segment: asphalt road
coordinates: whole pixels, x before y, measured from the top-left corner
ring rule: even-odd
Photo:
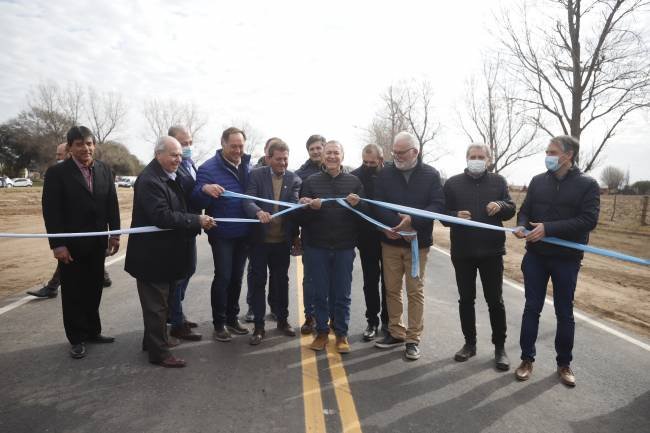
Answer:
[[[212,341],[209,297],[212,263],[205,236],[199,241],[199,266],[187,292],[185,307],[188,317],[199,322],[204,341],[182,344],[173,350],[188,361],[187,369],[171,370],[150,365],[141,349],[142,319],[134,280],[123,271],[123,260],[109,266],[114,286],[105,290],[101,310],[105,334],[116,336],[116,344],[89,346],[87,359],[71,360],[63,330],[59,299],[31,301],[0,314],[0,432],[303,432],[307,431],[420,432],[650,432],[650,353],[647,339],[632,335],[641,345],[631,343],[583,320],[578,320],[573,365],[579,386],[571,390],[560,384],[555,372],[553,341],[555,326],[552,306],[546,305],[541,320],[538,356],[532,380],[518,384],[512,372],[502,373],[493,368],[489,321],[484,300],[477,301],[479,355],[465,363],[455,363],[452,355],[462,344],[453,271],[447,256],[432,249],[426,277],[425,330],[420,361],[406,362],[400,349],[381,351],[360,340],[365,323],[360,265],[357,261],[354,274],[351,331],[352,353],[344,356],[301,350],[301,339],[284,337],[267,324],[267,339],[259,346],[251,347],[246,336],[227,344]],[[509,337],[506,348],[515,367],[519,359],[518,338],[524,295],[513,286],[505,285],[504,294],[508,316]],[[294,260],[291,267],[291,323],[299,327],[297,277],[300,265]],[[14,302],[15,298],[0,300],[0,309]],[[241,299],[245,308],[245,287]]]

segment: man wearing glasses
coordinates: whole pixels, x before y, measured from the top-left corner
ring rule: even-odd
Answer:
[[[385,282],[389,324],[388,329],[389,333],[375,344],[376,348],[386,349],[406,344],[405,358],[416,361],[420,356],[419,344],[423,326],[424,294],[424,280],[427,257],[432,241],[433,220],[395,212],[384,208],[374,207],[375,214],[384,223],[393,228],[384,231],[382,242],[383,269]],[[419,148],[415,137],[407,132],[401,132],[396,135],[392,148],[393,164],[387,163],[377,176],[375,188],[375,196],[377,200],[440,213],[444,211],[444,197],[439,172],[419,159]],[[412,277],[410,273],[412,257],[410,247],[411,236],[398,234],[398,232],[416,232],[419,245],[419,277]],[[402,299],[402,283],[404,279],[408,302],[408,320],[406,328],[402,321],[403,306]]]

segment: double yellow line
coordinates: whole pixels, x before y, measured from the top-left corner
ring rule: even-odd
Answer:
[[[326,433],[326,429],[322,396],[316,353],[308,347],[312,341],[313,336],[301,334],[300,341],[303,391],[305,429],[307,433]],[[341,355],[336,351],[334,342],[331,338],[327,350],[327,358],[333,386],[339,411],[340,421],[344,432],[355,433],[362,433],[361,427],[356,408],[342,360]],[[296,258],[296,276],[299,318],[304,317],[302,290],[303,270],[302,261]]]

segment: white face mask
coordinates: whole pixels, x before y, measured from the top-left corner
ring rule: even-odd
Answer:
[[[469,172],[475,175],[477,175],[481,174],[486,171],[486,166],[487,164],[485,160],[475,159],[471,159],[473,160],[467,160],[467,167]]]

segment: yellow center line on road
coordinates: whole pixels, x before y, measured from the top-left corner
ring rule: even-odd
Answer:
[[[311,335],[301,335],[301,350],[305,428],[306,432],[326,432],[320,381],[318,371],[316,354],[309,347],[313,338]],[[356,408],[342,360],[341,355],[336,351],[335,339],[330,339],[327,349],[327,357],[341,422],[344,433],[362,433],[361,427]],[[302,295],[303,268],[301,260],[296,257],[296,272],[298,299],[298,309],[300,318],[304,317],[304,311]]]
[[[305,429],[306,433],[326,433],[323,405],[318,371],[316,353],[309,348],[311,341],[311,335],[300,335],[301,363],[303,390]],[[304,317],[303,296],[302,291],[303,269],[300,258],[296,257],[296,279],[299,319],[300,321]]]

